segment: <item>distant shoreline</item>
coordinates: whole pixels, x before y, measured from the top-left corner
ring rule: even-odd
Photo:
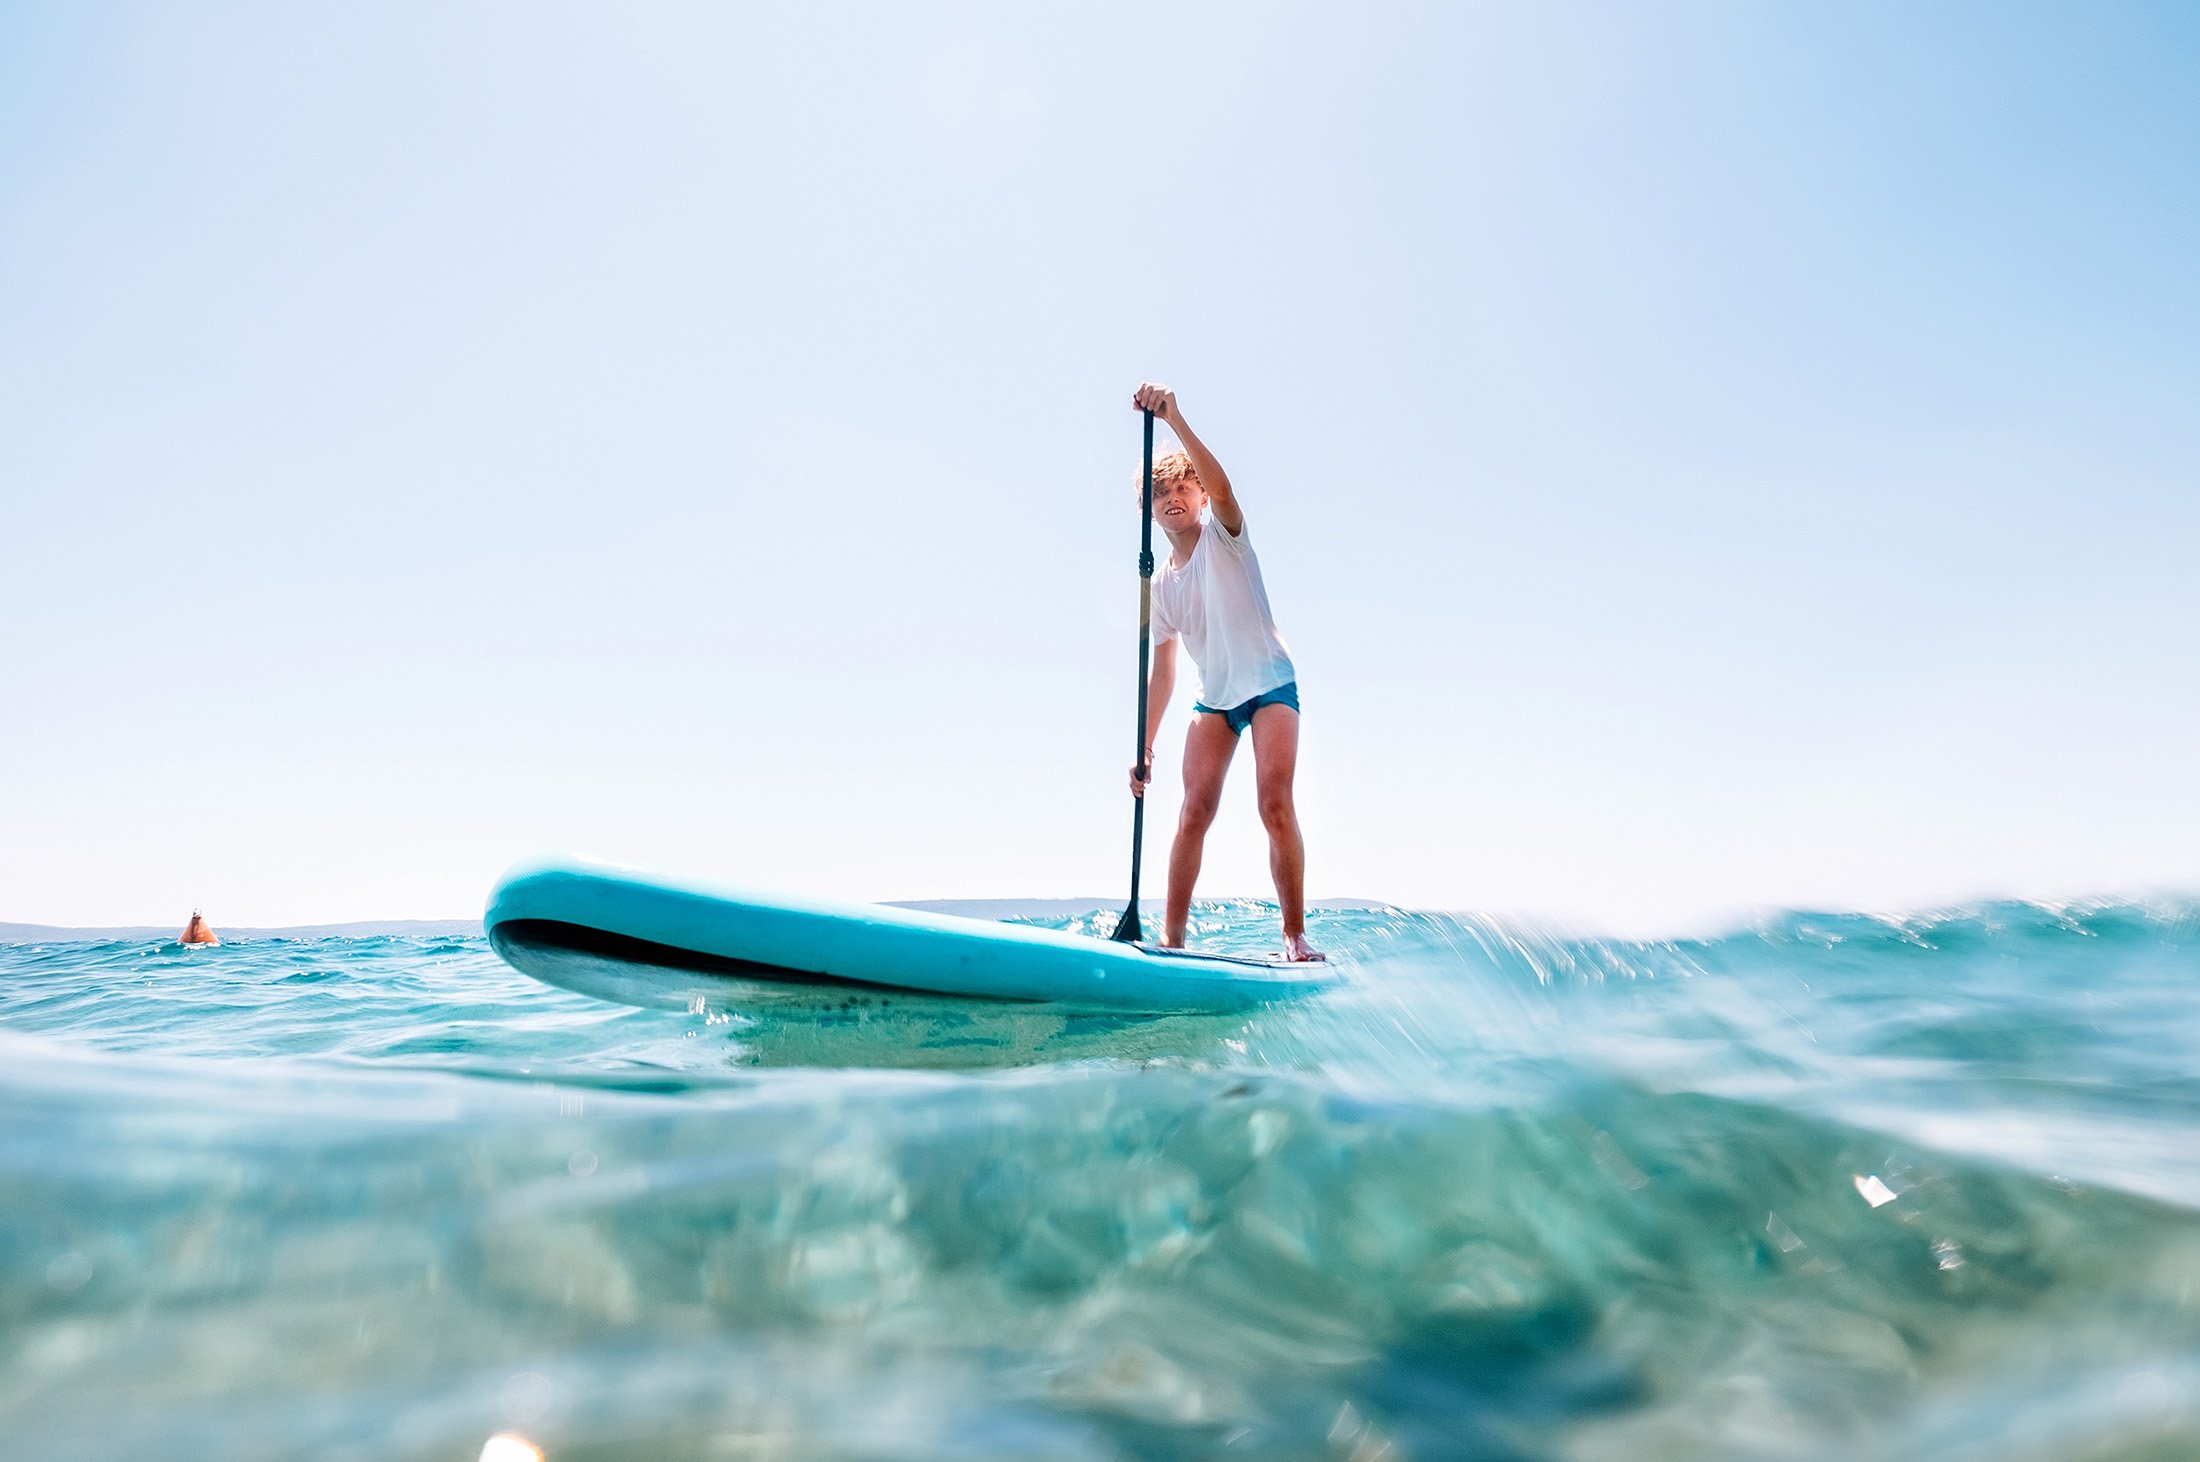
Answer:
[[[272,927],[229,927],[214,923],[214,931],[224,943],[258,940],[404,936],[419,937],[480,937],[484,929],[479,919],[380,920]],[[1120,907],[1120,899],[1095,898],[1089,899],[955,899],[893,902],[890,906],[982,919],[1059,918]],[[169,926],[61,926],[0,922],[0,944],[20,944],[153,940],[175,941],[184,926],[181,921]],[[1379,901],[1353,899],[1311,900],[1310,908],[1337,912],[1389,908]]]

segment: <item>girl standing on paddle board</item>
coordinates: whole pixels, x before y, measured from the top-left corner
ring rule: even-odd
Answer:
[[[1224,780],[1240,736],[1250,728],[1255,756],[1260,816],[1269,836],[1271,869],[1281,906],[1284,952],[1292,961],[1325,959],[1304,936],[1304,848],[1293,795],[1299,716],[1294,666],[1274,622],[1241,507],[1219,462],[1183,419],[1173,390],[1144,382],[1133,396],[1134,408],[1152,413],[1173,431],[1184,449],[1153,460],[1153,513],[1172,549],[1153,582],[1151,623],[1154,641],[1145,739],[1147,768],[1175,679],[1177,642],[1181,641],[1201,674],[1201,693],[1184,746],[1184,801],[1170,858],[1163,946],[1182,947],[1205,838],[1219,807]],[[1141,798],[1148,783],[1132,768],[1132,791]]]

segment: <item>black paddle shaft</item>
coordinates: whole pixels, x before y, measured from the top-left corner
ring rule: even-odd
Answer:
[[[1150,661],[1151,584],[1154,567],[1152,547],[1153,448],[1154,414],[1148,409],[1143,414],[1144,452],[1142,499],[1141,549],[1138,564],[1140,579],[1139,643],[1135,764],[1141,781],[1149,779],[1151,771],[1147,753],[1147,738]],[[1112,937],[1117,941],[1138,942],[1142,937],[1139,913],[1139,893],[1142,858],[1144,796],[1134,794],[1134,821],[1129,904]]]

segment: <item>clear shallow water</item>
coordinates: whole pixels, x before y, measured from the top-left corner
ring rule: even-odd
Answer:
[[[0,946],[0,1457],[475,1458],[492,1432],[524,1433],[557,1462],[617,1458],[1200,1458],[2195,1457],[2200,1435],[2200,903],[2048,909],[2012,904],[1898,921],[1796,914],[1715,940],[1639,945],[1398,911],[1317,916],[1315,934],[1348,968],[1345,989],[1250,1018],[1123,1021],[906,1001],[628,1009],[536,984],[469,939]],[[1217,904],[1201,914],[1212,943],[1256,948],[1272,935],[1268,909]]]

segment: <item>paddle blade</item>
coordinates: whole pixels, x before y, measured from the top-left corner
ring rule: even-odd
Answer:
[[[1114,941],[1137,943],[1143,938],[1136,905],[1134,904],[1125,911],[1111,937]]]

